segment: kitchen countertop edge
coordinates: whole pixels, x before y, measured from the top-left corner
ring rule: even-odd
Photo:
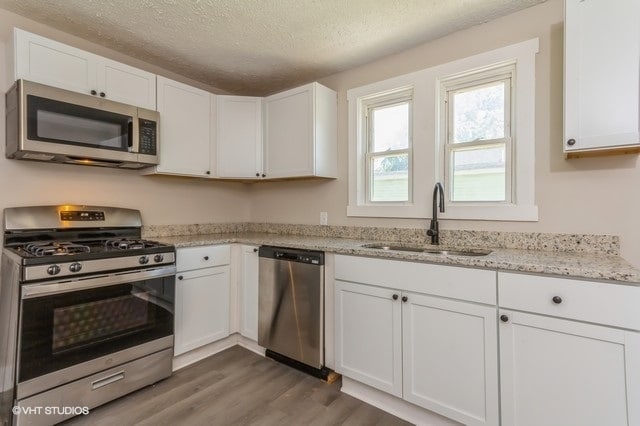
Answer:
[[[436,264],[497,270],[504,272],[516,272],[549,275],[561,277],[602,281],[609,281],[613,283],[640,286],[640,272],[619,256],[611,255],[598,255],[568,252],[553,252],[526,250],[491,248],[492,253],[485,256],[469,256],[449,255],[396,251],[387,251],[363,247],[364,244],[381,243],[380,241],[331,238],[316,236],[285,235],[265,233],[234,233],[226,234],[187,235],[155,238],[159,242],[173,245],[178,248],[237,243],[252,245],[267,245],[323,251],[338,254],[355,255],[396,260],[415,261]]]

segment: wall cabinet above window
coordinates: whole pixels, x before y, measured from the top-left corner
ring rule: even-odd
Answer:
[[[152,110],[156,110],[156,75],[46,38],[38,35],[14,28],[13,39],[14,52],[13,59],[14,63],[13,78],[32,81],[64,89],[95,96]]]
[[[569,158],[617,153],[640,152],[640,123],[639,118],[640,94],[640,3],[636,0],[600,1],[566,0],[565,7],[564,142],[564,152]]]

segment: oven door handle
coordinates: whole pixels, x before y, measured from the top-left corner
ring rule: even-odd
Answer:
[[[68,280],[51,283],[29,284],[22,286],[22,299],[27,299],[70,292],[94,288],[103,287],[156,278],[166,277],[175,275],[176,271],[176,267],[172,265],[158,268],[148,269],[138,271],[118,273],[93,277],[89,277],[82,279]]]

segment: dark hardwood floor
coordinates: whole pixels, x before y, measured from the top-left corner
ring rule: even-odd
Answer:
[[[92,410],[89,415],[76,417],[64,423],[70,425],[251,425],[404,425],[408,423],[339,391],[339,382],[330,385],[320,380],[261,356],[238,346],[236,346],[176,372],[172,377]]]

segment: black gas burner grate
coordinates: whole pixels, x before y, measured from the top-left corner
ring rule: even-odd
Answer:
[[[154,242],[144,240],[132,239],[110,239],[112,240],[107,240],[104,244],[107,249],[126,250],[135,250],[147,248],[159,246]]]
[[[32,255],[38,257],[57,255],[65,255],[81,253],[89,253],[91,250],[89,246],[70,242],[37,242],[23,245],[23,250]]]

